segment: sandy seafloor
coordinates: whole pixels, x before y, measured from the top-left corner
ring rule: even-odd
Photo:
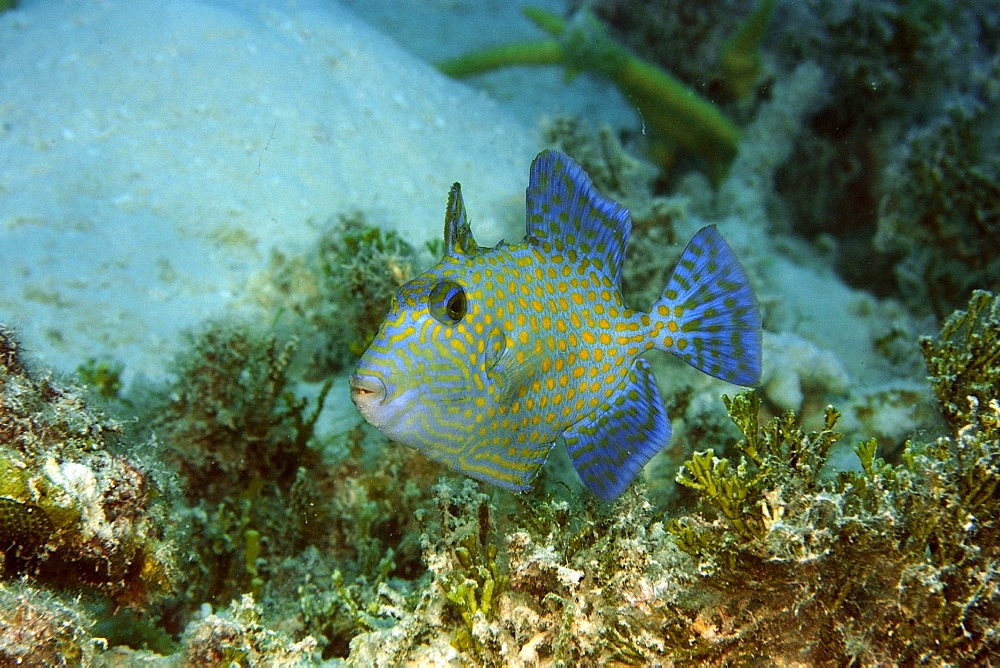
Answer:
[[[460,180],[480,243],[520,239],[523,232],[523,197],[529,162],[540,149],[542,120],[561,115],[580,116],[593,126],[637,127],[637,115],[612,85],[583,75],[568,83],[559,69],[520,69],[463,83],[446,79],[427,63],[486,45],[539,36],[515,2],[274,0],[266,2],[211,0],[26,0],[0,16],[0,320],[14,330],[35,362],[69,374],[88,358],[120,360],[126,383],[162,378],[183,332],[213,318],[258,314],[254,289],[273,251],[304,253],[333,215],[355,210],[418,246],[439,236],[448,186]],[[765,223],[772,172],[788,155],[787,139],[827,93],[822,74],[805,65],[774,94],[774,112],[746,125],[745,146],[709,215],[695,210],[679,229],[688,236],[706,222],[717,223],[750,270],[769,311],[763,391],[776,408],[801,409],[803,402],[837,400],[846,407],[843,428],[869,434],[872,428],[898,443],[919,420],[908,406],[882,413],[863,426],[849,407],[906,392],[928,397],[921,375],[900,376],[874,353],[876,342],[894,328],[913,335],[931,332],[929,321],[911,319],[902,307],[848,287],[820,257],[794,239],[770,237]],[[323,428],[339,429],[357,419],[341,378],[324,413]],[[711,381],[698,387],[708,398],[736,388]],[[563,2],[546,0],[527,4],[562,12]]]

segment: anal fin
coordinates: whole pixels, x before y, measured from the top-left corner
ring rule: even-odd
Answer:
[[[588,488],[603,500],[612,500],[620,495],[635,478],[647,462],[670,441],[671,426],[661,400],[656,382],[647,362],[640,358],[636,362],[625,385],[612,398],[608,411],[584,420],[568,428],[563,434],[568,452],[579,475]]]

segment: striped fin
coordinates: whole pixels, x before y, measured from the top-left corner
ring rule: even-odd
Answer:
[[[628,210],[598,192],[587,174],[573,160],[563,153],[547,150],[539,154],[531,165],[529,183],[526,193],[527,215],[527,238],[534,243],[550,242],[556,252],[573,249],[587,256],[618,285],[631,227],[631,219]]]
[[[630,372],[627,384],[612,398],[610,410],[571,426],[564,434],[566,446],[575,467],[583,482],[600,498],[607,501],[617,498],[636,477],[647,462],[670,441],[671,426],[663,406],[655,380],[647,362],[639,357]]]
[[[708,374],[734,384],[747,386],[759,383],[761,372],[761,316],[748,276],[730,247],[713,225],[701,229],[689,243],[678,262],[660,300],[653,305],[651,317],[662,326],[653,345],[658,349],[673,353],[696,368]]]
[[[487,249],[478,246],[473,236],[466,212],[460,184],[456,182],[451,187],[446,207],[444,235],[446,256],[455,256],[459,255],[474,256]]]

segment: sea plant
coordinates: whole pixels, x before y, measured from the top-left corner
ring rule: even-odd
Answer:
[[[916,312],[932,311],[941,318],[964,302],[976,286],[997,285],[1000,280],[1000,260],[995,250],[1000,244],[1000,159],[997,155],[998,141],[993,110],[1000,95],[989,83],[982,82],[969,101],[953,105],[943,114],[924,125],[912,128],[889,156],[883,172],[882,186],[885,192],[879,212],[878,231],[874,241],[879,250],[902,255],[894,270],[902,297]],[[994,79],[1000,70],[994,65]]]
[[[724,395],[723,400],[732,419],[744,436],[735,446],[741,456],[738,464],[732,466],[729,460],[715,456],[711,450],[695,453],[677,473],[677,482],[700,492],[701,498],[724,516],[741,540],[750,541],[762,538],[766,533],[770,519],[765,495],[771,490],[782,489],[783,493],[793,495],[815,494],[822,486],[821,475],[829,450],[841,436],[834,429],[841,414],[829,405],[825,412],[825,426],[821,431],[805,433],[797,424],[797,416],[790,411],[761,426],[758,422],[762,401],[756,392],[744,392],[733,398]],[[683,545],[695,538],[686,531],[677,531]]]
[[[326,515],[325,504],[301,506],[297,502],[314,481],[303,472],[319,470],[319,453],[311,447],[318,415],[332,383],[321,385],[312,400],[297,395],[290,373],[296,342],[237,322],[217,322],[189,335],[189,345],[174,359],[172,380],[135,404],[141,405],[139,421],[154,428],[162,460],[172,470],[171,508],[184,533],[183,594],[164,605],[162,615],[182,627],[196,613],[201,602],[224,607],[245,593],[261,599],[270,576],[280,561],[297,556]]]
[[[77,368],[77,375],[83,383],[93,388],[99,396],[111,400],[120,398],[120,393],[123,387],[121,376],[125,366],[119,362],[91,358]]]
[[[478,486],[469,480],[457,491],[443,481],[435,488],[437,503],[435,517],[426,525],[421,539],[426,558],[434,575],[435,586],[441,590],[458,619],[451,645],[475,657],[487,650],[491,638],[476,626],[494,620],[499,610],[498,601],[509,585],[510,578],[506,571],[506,563],[499,546],[493,519],[494,512],[489,496],[477,491]],[[422,520],[427,521],[426,513],[421,513]]]
[[[279,319],[292,321],[300,342],[301,372],[304,380],[319,381],[352,365],[370,344],[384,319],[396,290],[419,270],[419,258],[414,248],[395,232],[383,230],[372,224],[359,211],[338,216],[321,234],[315,254],[300,261],[282,260],[275,272],[273,284],[280,294]]]
[[[289,373],[297,343],[293,338],[280,343],[276,335],[258,332],[246,324],[217,322],[190,336],[190,346],[174,361],[174,381],[163,391],[161,403],[152,407],[151,423],[163,443],[167,459],[177,464],[190,498],[215,503],[225,499],[245,497],[256,487],[265,483],[287,491],[294,481],[299,468],[314,465],[318,455],[308,447],[318,415],[332,383],[325,383],[313,402],[295,395]]]
[[[1000,359],[998,303],[989,293],[976,292],[967,309],[950,316],[939,336],[922,342],[932,381],[949,424],[949,434],[934,439],[908,441],[896,465],[877,457],[877,442],[870,440],[857,444],[858,470],[824,471],[826,454],[836,440],[836,411],[828,409],[824,429],[806,433],[795,427],[794,415],[779,416],[762,425],[758,420],[759,402],[746,393],[726,402],[731,416],[744,436],[735,446],[739,460],[725,459],[710,453],[696,453],[678,475],[678,482],[699,491],[701,511],[669,522],[668,529],[680,549],[695,557],[704,587],[718,592],[718,614],[728,618],[726,637],[691,645],[691,658],[740,661],[759,653],[804,662],[908,663],[931,660],[966,664],[984,661],[1000,649],[995,619],[1000,618],[1000,522],[1000,391],[995,380]]]
[[[959,428],[971,422],[979,408],[985,407],[1000,396],[1000,300],[991,293],[977,290],[972,293],[966,309],[953,312],[945,321],[938,337],[923,337],[920,342],[930,374],[932,387],[939,401],[945,417],[954,428]]]
[[[521,65],[564,65],[568,76],[584,71],[597,73],[611,80],[637,109],[652,131],[651,154],[662,167],[672,166],[677,149],[703,160],[709,174],[718,181],[724,176],[737,151],[739,131],[715,105],[699,96],[696,92],[657,66],[638,57],[612,38],[593,13],[585,9],[578,11],[569,22],[554,14],[535,8],[525,8],[525,15],[552,38],[510,44],[455,58],[438,64],[440,70],[452,77],[466,77],[499,68]],[[770,10],[769,0],[763,0],[762,7],[767,11],[750,22],[748,29],[740,33],[727,48],[730,62],[749,61],[736,76],[745,79],[754,68],[756,46]],[[745,83],[733,83],[738,90],[747,89]]]
[[[724,45],[721,55],[723,80],[732,95],[738,99],[748,97],[758,81],[762,65],[759,48],[769,24],[776,0],[761,0],[747,19]]]

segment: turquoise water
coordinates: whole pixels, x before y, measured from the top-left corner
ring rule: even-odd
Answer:
[[[0,663],[256,665],[491,664],[841,663],[988,662],[996,652],[996,539],[998,306],[986,293],[1000,286],[996,87],[1000,19],[992,6],[968,2],[657,2],[534,3],[472,2],[72,2],[37,0],[0,13],[0,324],[0,549]],[[483,245],[521,241],[529,164],[544,147],[565,151],[590,175],[599,191],[631,210],[632,233],[622,275],[625,304],[646,310],[657,298],[688,238],[714,224],[746,268],[763,316],[763,372],[753,397],[661,354],[647,356],[673,426],[673,438],[615,503],[602,503],[582,486],[559,442],[527,492],[514,494],[451,472],[367,426],[351,404],[348,377],[378,328],[397,287],[439,260],[448,188],[460,181],[475,238]]]

